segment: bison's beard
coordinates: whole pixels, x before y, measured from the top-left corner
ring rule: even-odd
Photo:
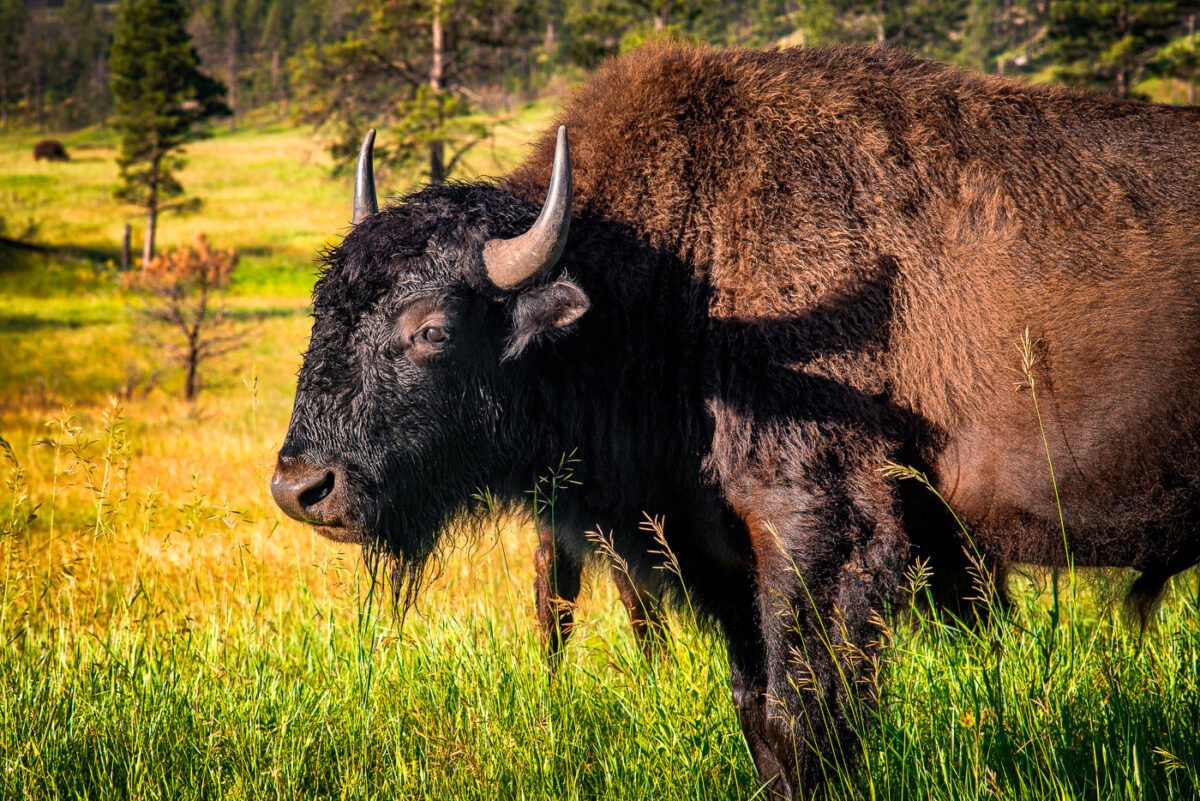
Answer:
[[[427,581],[438,574],[443,556],[456,546],[475,541],[488,530],[498,514],[508,510],[500,509],[483,482],[475,477],[446,471],[431,471],[415,481],[409,472],[407,481],[398,481],[366,494],[382,500],[373,510],[366,510],[359,524],[363,555],[374,581],[386,583],[398,606],[405,610],[412,607]],[[388,471],[393,476],[402,475],[401,471]]]

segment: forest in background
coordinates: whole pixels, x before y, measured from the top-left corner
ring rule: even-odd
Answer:
[[[368,109],[411,127],[441,124],[477,107],[491,112],[545,93],[555,94],[606,58],[660,35],[726,46],[776,46],[882,42],[979,71],[1056,81],[1130,97],[1195,102],[1195,6],[1170,0],[667,0],[189,0],[187,25],[204,70],[227,86],[234,127],[248,111],[267,108],[278,118],[333,124],[336,140]],[[113,110],[108,61],[119,3],[84,0],[0,0],[0,131],[15,128],[64,131],[107,122]],[[1172,94],[1162,88],[1164,80],[1185,91]]]

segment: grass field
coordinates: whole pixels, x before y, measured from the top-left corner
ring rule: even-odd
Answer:
[[[0,212],[10,232],[31,224],[61,255],[26,258],[0,252],[0,436],[12,449],[0,457],[0,637],[0,795],[6,798],[747,798],[760,789],[730,706],[722,645],[684,617],[673,619],[670,646],[652,663],[640,657],[606,581],[584,596],[579,630],[558,677],[548,682],[532,616],[532,532],[498,520],[495,532],[450,557],[402,628],[387,604],[377,604],[356,550],[327,543],[276,512],[266,489],[274,454],[286,426],[299,356],[306,339],[314,252],[347,229],[350,179],[332,179],[321,149],[307,131],[265,125],[195,144],[181,181],[206,203],[198,215],[165,218],[159,242],[181,244],[203,229],[216,247],[235,247],[244,257],[229,306],[248,343],[207,372],[208,386],[193,406],[180,401],[178,370],[147,380],[158,359],[143,343],[110,269],[122,223],[140,218],[109,199],[116,172],[110,135],[93,131],[64,138],[75,159],[65,166],[32,162],[32,135],[0,139]],[[880,708],[864,728],[857,770],[829,769],[837,799],[1196,799],[1200,791],[1200,576],[1181,575],[1144,635],[1122,622],[1118,600],[1127,577],[1113,573],[1082,584],[1060,576],[1057,604],[1045,573],[1015,578],[1016,606],[984,626],[963,629],[920,611],[895,615],[888,626]],[[472,173],[502,174],[552,111],[537,105],[505,124],[468,165]],[[411,175],[383,179],[384,192],[400,192]]]

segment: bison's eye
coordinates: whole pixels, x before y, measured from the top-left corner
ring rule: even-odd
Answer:
[[[438,348],[444,347],[448,342],[450,338],[448,329],[436,325],[432,325],[423,328],[416,334],[416,339],[425,344]]]

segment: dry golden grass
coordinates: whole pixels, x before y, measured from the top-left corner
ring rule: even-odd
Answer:
[[[287,424],[295,372],[308,334],[307,297],[317,250],[336,240],[348,223],[350,177],[334,178],[324,144],[308,130],[271,126],[218,135],[187,147],[187,165],[178,177],[191,195],[205,200],[200,214],[161,218],[158,241],[164,247],[187,243],[202,229],[215,247],[237,249],[244,257],[229,311],[248,344],[203,372],[210,386],[192,407],[179,401],[180,371],[163,364],[136,332],[127,297],[83,262],[37,262],[46,274],[0,273],[0,433],[11,442],[36,498],[58,491],[55,514],[60,522],[86,513],[85,492],[76,487],[54,490],[55,433],[45,425],[66,407],[91,438],[112,395],[120,396],[134,454],[127,479],[129,494],[140,497],[152,486],[164,511],[143,536],[111,540],[111,579],[124,570],[159,573],[154,583],[164,585],[202,573],[209,559],[220,562],[230,548],[255,545],[263,587],[286,574],[288,591],[300,565],[353,564],[357,554],[326,544],[303,527],[278,514],[266,493],[273,457]],[[12,137],[0,144],[0,212],[11,232],[31,221],[41,242],[114,256],[125,220],[140,234],[140,212],[112,200],[111,187],[116,184],[115,148],[108,133],[91,131],[64,137],[73,159],[65,165],[32,160],[33,135]],[[544,103],[505,120],[464,159],[463,176],[505,173],[553,111]],[[239,512],[236,525],[212,525],[238,532],[234,539],[170,536],[185,514],[178,510],[199,496]],[[418,178],[415,172],[379,175],[382,195],[400,193]],[[48,553],[48,565],[79,558],[65,536]],[[528,552],[516,555],[522,588],[530,583]],[[451,562],[442,581],[465,580],[464,568]],[[212,587],[187,603],[200,608],[213,599]],[[490,546],[480,558],[494,560],[500,552]]]

